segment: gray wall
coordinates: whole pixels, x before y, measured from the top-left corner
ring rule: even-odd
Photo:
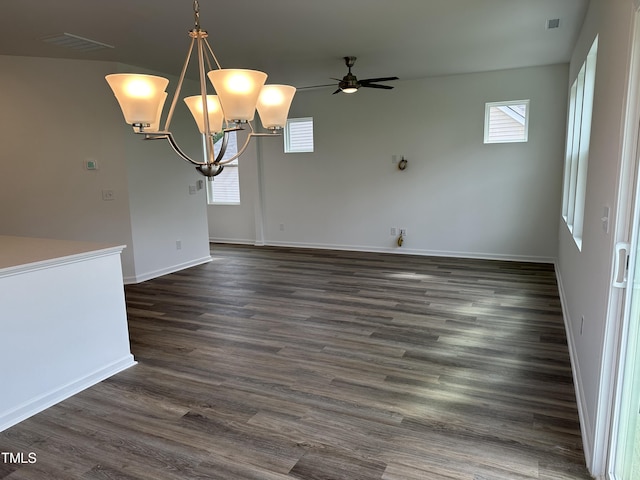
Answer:
[[[284,155],[282,139],[262,139],[255,156],[240,159],[241,206],[209,206],[209,237],[217,241],[426,254],[550,261],[556,259],[567,100],[568,65],[551,66],[395,82],[392,91],[362,90],[354,95],[331,95],[331,89],[297,92],[290,117],[314,117],[315,153]],[[529,143],[483,145],[484,102],[531,99]],[[391,227],[407,229],[406,245],[399,249],[390,233]],[[393,155],[408,157],[409,167],[401,173],[392,162]]]
[[[619,319],[616,306],[620,300],[619,293],[611,289],[613,250],[616,240],[627,238],[622,226],[629,199],[620,196],[622,184],[627,181],[622,174],[626,107],[633,21],[635,8],[633,0],[592,0],[571,60],[568,89],[576,76],[594,40],[598,34],[598,53],[583,232],[581,252],[577,247],[563,220],[559,217],[558,263],[557,268],[574,369],[574,375],[582,424],[585,451],[592,474],[601,476],[605,474],[607,448],[615,367],[615,336]],[[604,232],[601,219],[605,205],[610,207],[612,225],[609,232]],[[635,132],[631,141],[635,144]]]
[[[209,260],[207,223],[204,190],[190,196],[188,186],[200,178],[195,170],[177,159],[166,142],[144,142],[125,124],[116,101],[104,79],[106,74],[125,69],[125,66],[103,62],[0,56],[0,130],[3,139],[0,154],[0,234],[104,242],[127,245],[122,257],[124,278],[131,283]],[[175,121],[177,131],[192,130],[187,112]],[[85,170],[84,163],[89,159],[98,161],[99,170]],[[103,189],[114,191],[115,200],[102,201]],[[197,135],[186,141],[197,151],[200,141]],[[182,249],[177,251],[175,241],[182,240]]]

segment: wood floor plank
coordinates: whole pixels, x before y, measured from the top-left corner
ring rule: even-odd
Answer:
[[[549,264],[286,248],[212,245],[213,262],[125,288],[132,351],[138,364],[1,433],[0,452],[35,452],[35,464],[0,462],[0,480],[63,480],[134,479],[313,480],[578,480],[590,478],[585,467],[571,369],[554,269]]]

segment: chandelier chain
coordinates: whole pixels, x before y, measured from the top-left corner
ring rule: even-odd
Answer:
[[[200,31],[200,19],[199,4],[198,0],[194,0],[193,2],[194,16],[195,25],[194,29],[198,31],[199,29]]]

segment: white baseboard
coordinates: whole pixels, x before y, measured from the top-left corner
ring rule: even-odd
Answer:
[[[254,245],[261,246],[265,243],[260,244],[254,240],[245,239],[229,238],[210,237],[209,240],[210,243],[232,244],[247,245]]]
[[[577,359],[575,341],[572,328],[570,328],[571,322],[566,304],[566,298],[561,276],[556,262],[555,269],[565,328],[574,383],[574,387],[579,418],[582,441],[586,464],[591,472],[592,465],[593,465],[594,439],[594,433],[590,427],[591,423],[588,417],[588,409],[585,402],[584,388]]]
[[[124,284],[132,284],[139,283],[168,274],[173,273],[192,267],[213,261],[210,255],[204,257],[179,264],[166,267],[165,268],[137,275],[124,277]]]
[[[477,252],[464,252],[414,249],[403,247],[390,247],[384,248],[368,246],[330,244],[305,243],[301,242],[288,242],[270,241],[263,244],[267,246],[276,246],[294,248],[316,249],[369,252],[374,253],[389,253],[403,255],[434,256],[441,257],[470,258],[492,260],[515,261],[534,263],[550,263],[555,264],[556,259],[552,257],[546,257],[496,254]],[[213,237],[209,239],[211,243],[222,243],[252,245],[257,245],[254,241],[243,239],[233,239],[215,238]]]
[[[132,355],[127,356],[68,384],[33,399],[9,411],[0,414],[0,432],[56,404],[108,378],[117,373],[129,368],[137,363]]]

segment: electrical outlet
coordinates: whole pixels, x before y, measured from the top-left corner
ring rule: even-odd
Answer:
[[[176,250],[180,250],[182,249],[182,245],[181,240],[176,240]]]
[[[279,229],[280,231],[284,231],[285,229],[285,225],[282,223],[279,224]]]
[[[392,236],[396,236],[397,234],[397,228],[395,227],[391,227],[390,230],[390,235]]]
[[[115,194],[113,190],[102,190],[102,200],[105,201],[111,201],[115,199]]]
[[[406,230],[407,229],[401,228],[400,231],[400,235],[405,236],[407,235]]]

